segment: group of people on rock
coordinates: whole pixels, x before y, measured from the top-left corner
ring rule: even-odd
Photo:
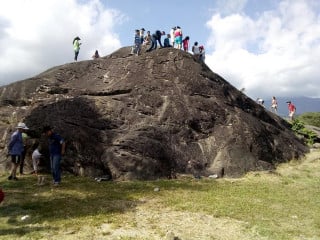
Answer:
[[[295,111],[296,113],[296,108],[294,104],[290,101],[285,102],[288,104],[288,115],[290,120],[292,121],[294,119]],[[271,104],[270,109],[272,112],[277,113],[278,109],[278,104],[277,100],[275,96],[273,96],[271,100]],[[261,98],[257,98],[256,102],[260,105],[264,107],[264,100]]]
[[[145,51],[148,52],[157,49],[159,43],[161,49],[162,48],[172,47],[188,52],[189,50],[189,44],[190,36],[186,36],[184,39],[182,30],[180,26],[175,26],[177,27],[172,27],[169,34],[166,34],[165,31],[156,30],[152,35],[149,30],[145,36],[145,29],[143,28],[135,30],[134,43],[131,49],[131,54],[134,54],[138,56],[141,52],[141,46],[144,45],[151,46]],[[192,48],[192,52],[199,60],[204,61],[205,59],[205,52],[204,45],[198,46],[198,42],[195,42]],[[161,37],[166,35],[162,45]]]

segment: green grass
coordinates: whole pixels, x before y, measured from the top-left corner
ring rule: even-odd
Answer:
[[[274,173],[261,172],[248,174],[244,177],[239,179],[220,179],[216,180],[204,178],[199,180],[188,177],[172,180],[118,182],[97,182],[89,178],[76,177],[64,174],[61,186],[54,188],[49,183],[43,186],[35,185],[37,179],[33,176],[24,176],[18,181],[8,181],[4,175],[0,176],[0,185],[6,194],[5,200],[0,206],[0,239],[108,239],[114,231],[121,229],[125,227],[141,231],[141,225],[137,220],[139,214],[146,219],[148,225],[143,228],[157,233],[158,237],[141,235],[137,237],[119,234],[119,239],[163,239],[166,233],[161,225],[166,223],[170,219],[163,219],[159,221],[159,215],[165,213],[167,217],[172,213],[186,214],[190,217],[194,217],[200,214],[216,221],[226,221],[243,224],[237,239],[241,239],[242,234],[248,234],[254,239],[320,239],[320,152],[311,154],[311,158],[301,161],[281,165]],[[20,218],[26,215],[31,216],[23,222]],[[110,229],[102,231],[101,226],[110,226]],[[230,231],[233,225],[228,225],[229,229],[219,229],[223,231]],[[154,187],[159,187],[161,191],[154,191]],[[189,236],[189,239],[199,239],[195,237]],[[224,239],[218,237],[206,239]],[[142,207],[145,212],[139,212]]]

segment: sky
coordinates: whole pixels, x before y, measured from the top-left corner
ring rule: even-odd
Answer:
[[[2,0],[0,10],[0,86],[34,76],[52,67],[72,62],[74,55],[72,41],[74,37],[79,36],[82,43],[78,60],[90,60],[96,48],[103,57],[122,47],[132,45],[135,29],[144,28],[153,32],[159,29],[168,33],[173,26],[181,26],[184,36],[190,36],[190,48],[196,40],[206,49],[206,63],[213,72],[217,73],[238,89],[244,89],[244,93],[254,99],[261,97],[270,100],[272,96],[283,97],[320,97],[320,86],[318,79],[320,75],[319,61],[320,57],[320,0],[170,0],[154,1],[148,0]]]

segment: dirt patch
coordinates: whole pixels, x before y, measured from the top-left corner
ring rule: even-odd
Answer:
[[[154,200],[149,200],[144,204],[139,206],[132,212],[126,216],[126,224],[115,229],[112,225],[105,223],[100,228],[104,234],[108,235],[109,239],[152,239],[157,240],[170,239],[203,239],[201,240],[212,239],[226,240],[233,239],[264,239],[260,236],[252,229],[248,229],[248,223],[228,218],[217,218],[208,214],[177,211],[168,208],[164,208]]]

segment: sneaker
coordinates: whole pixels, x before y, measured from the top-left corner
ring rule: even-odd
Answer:
[[[17,181],[19,179],[17,177],[13,177],[13,180]]]
[[[59,187],[59,182],[54,182],[53,186],[57,187],[58,185]]]
[[[10,175],[8,178],[8,180],[12,180],[14,178]]]

